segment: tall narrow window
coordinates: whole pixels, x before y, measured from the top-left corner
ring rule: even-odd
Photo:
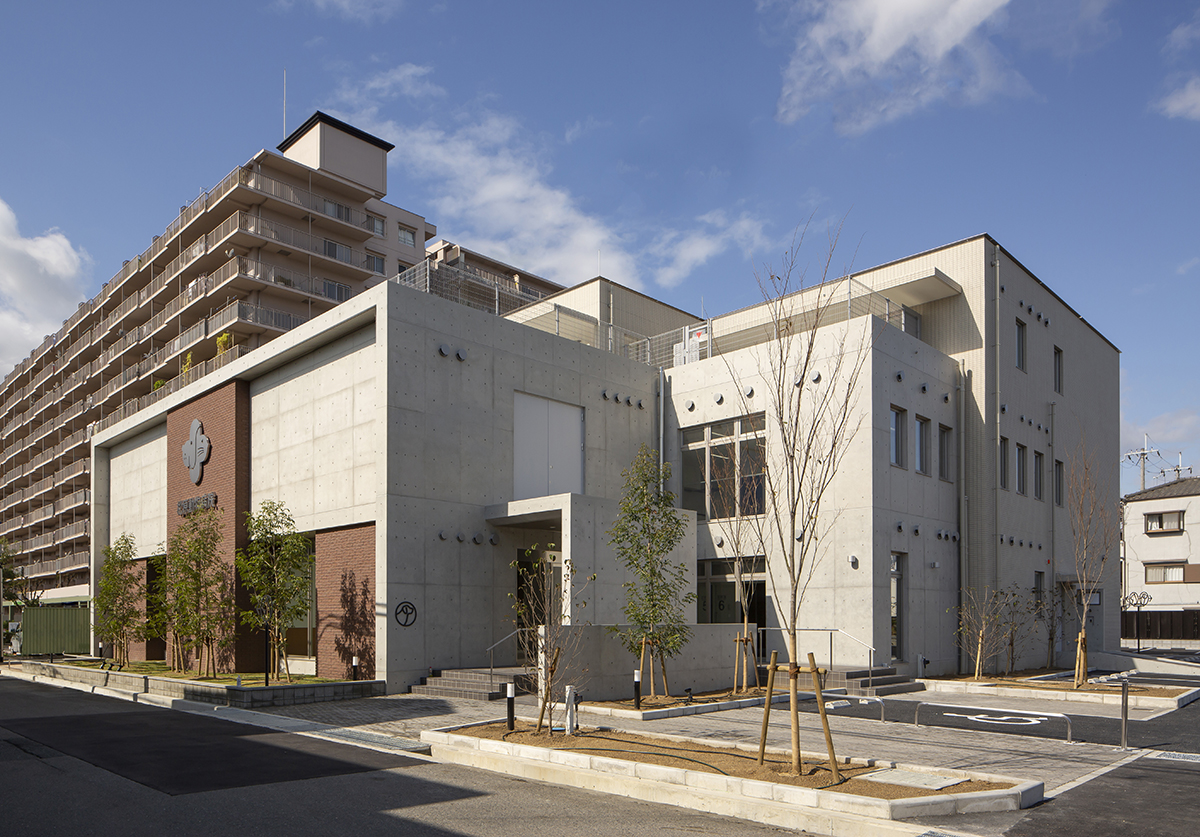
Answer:
[[[1035,499],[1042,500],[1044,495],[1044,455],[1040,452],[1034,452],[1034,469],[1033,473],[1034,491]]]
[[[1063,506],[1064,502],[1064,467],[1062,461],[1056,460],[1054,464],[1054,483],[1053,487],[1054,493],[1054,501],[1056,506]]]
[[[916,421],[915,448],[915,461],[916,469],[920,474],[930,474],[930,420],[917,416]]]
[[[1027,477],[1026,473],[1027,465],[1027,449],[1024,445],[1016,444],[1016,491],[1023,495],[1027,493]]]
[[[890,458],[891,464],[900,467],[906,467],[905,458],[906,411],[892,407],[891,412],[890,441]]]
[[[1053,366],[1054,391],[1062,395],[1063,389],[1063,351],[1058,346],[1054,347]]]
[[[1000,488],[1005,489],[1009,489],[1009,469],[1008,465],[1009,449],[1009,439],[1002,437],[1000,441],[997,468],[998,466]]]
[[[1039,607],[1044,604],[1045,588],[1045,573],[1040,571],[1035,571],[1034,586],[1033,592],[1034,598],[1034,604]]]
[[[951,428],[944,426],[939,426],[939,478],[947,480],[952,479],[951,474],[952,438],[952,433]]]
[[[1024,371],[1026,368],[1026,324],[1017,318],[1015,332],[1015,354],[1016,368]]]

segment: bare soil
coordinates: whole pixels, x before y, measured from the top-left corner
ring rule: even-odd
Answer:
[[[708,704],[755,698],[764,698],[766,694],[765,685],[735,692],[729,689],[694,694],[690,698],[686,695],[666,696],[662,695],[650,696],[644,694],[641,698],[641,710],[670,708],[692,704]],[[629,709],[634,710],[634,702],[632,697],[628,699],[603,701],[584,701],[584,705]],[[786,694],[786,691],[776,688],[775,692],[777,696]]]
[[[131,661],[120,669],[120,673],[134,674],[177,679],[182,679],[216,685],[236,685],[238,675],[234,673],[219,673],[215,676],[202,675],[195,670],[183,671],[170,670],[162,661]],[[285,675],[271,676],[271,682],[275,685],[315,684],[341,681],[307,675],[292,674],[290,682]],[[259,686],[263,685],[265,675],[261,672],[240,674],[242,687]],[[98,669],[102,663],[98,660],[68,660],[56,660],[56,663],[85,668]]]
[[[1030,669],[1016,672],[1009,676],[993,676],[985,675],[977,680],[971,675],[952,675],[924,678],[931,680],[962,682],[971,682],[1001,686],[1058,691],[1121,694],[1121,686],[1120,682],[1107,683],[1086,683],[1077,690],[1071,679],[1055,680],[1032,680],[1028,678],[1057,673],[1061,671],[1057,669]],[[1176,687],[1142,686],[1131,682],[1129,688],[1130,695],[1172,698],[1185,693],[1189,689]]]
[[[843,781],[835,785],[827,762],[804,761],[799,774],[792,772],[790,758],[768,752],[763,766],[757,764],[757,754],[709,745],[660,739],[624,732],[583,728],[574,736],[534,731],[534,725],[517,721],[515,731],[509,732],[504,723],[481,724],[456,730],[455,734],[465,735],[607,757],[727,775],[735,777],[811,788],[835,790],[840,793],[883,799],[897,799],[1011,788],[1013,784],[966,780],[941,790],[934,790],[882,783],[854,778],[880,768],[838,765]]]

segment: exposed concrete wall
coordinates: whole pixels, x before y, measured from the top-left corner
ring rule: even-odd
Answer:
[[[129,534],[135,539],[138,557],[145,557],[159,552],[167,537],[167,462],[174,462],[180,455],[171,456],[167,446],[167,427],[165,422],[109,449],[109,485],[108,523],[111,537],[95,538],[106,545],[122,534]]]
[[[326,529],[374,520],[381,436],[377,419],[379,393],[374,326],[369,326],[334,341],[254,380],[250,386],[253,446],[250,470],[252,509],[267,499],[279,500],[290,509],[299,531]]]
[[[610,700],[632,697],[632,677],[640,658],[629,653],[606,625],[578,626],[578,643],[574,655],[560,659],[555,681],[563,685],[577,685],[586,700]],[[681,695],[690,687],[694,693],[732,687],[734,639],[740,630],[740,624],[693,625],[693,637],[677,656],[667,659],[667,681],[672,695]],[[650,695],[649,668],[647,664],[642,687],[643,695]],[[661,672],[656,663],[657,692],[661,694]]]

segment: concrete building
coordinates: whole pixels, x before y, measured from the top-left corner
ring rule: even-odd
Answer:
[[[566,289],[445,240],[418,249],[435,231],[422,218],[384,203],[388,144],[318,113],[274,152],[262,151],[194,204],[6,380],[3,524],[15,537],[29,573],[65,573],[58,596],[92,594],[105,546],[124,531],[135,536],[142,558],[154,554],[187,510],[206,503],[222,509],[228,554],[244,542],[243,515],[267,498],[282,501],[313,539],[316,571],[313,607],[288,648],[298,667],[341,677],[355,655],[394,692],[434,670],[511,663],[518,657],[510,595],[519,593],[515,562],[534,549],[564,573],[564,613],[576,621],[573,580],[597,576],[586,597],[594,693],[625,686],[630,660],[600,626],[619,623],[626,576],[607,541],[629,463],[642,443],[661,452],[689,528],[675,555],[694,573],[696,638],[673,668],[699,688],[726,682],[739,607],[729,562],[747,557],[758,593],[749,604],[762,652],[781,647],[779,543],[735,535],[730,521],[761,521],[780,505],[764,475],[779,472],[786,441],[771,398],[786,383],[815,405],[829,392],[848,405],[848,428],[817,522],[822,537],[803,578],[802,644],[838,666],[894,665],[905,675],[960,667],[955,614],[962,587],[1041,589],[1074,584],[1073,554],[1064,506],[1072,455],[1085,442],[1101,462],[1112,462],[1112,501],[1117,500],[1118,351],[989,236],[978,236],[705,321],[599,276]],[[1116,644],[1119,594],[1115,562],[1087,616],[1092,649]],[[791,382],[787,339],[812,349],[807,378]],[[235,655],[239,668],[262,665],[257,643],[242,642]],[[186,445],[207,438],[208,460],[184,463]],[[1044,659],[1044,650],[1028,650],[1022,663]]]

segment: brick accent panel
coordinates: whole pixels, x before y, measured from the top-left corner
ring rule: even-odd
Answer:
[[[167,493],[168,539],[183,519],[177,513],[178,502],[216,493],[223,527],[223,537],[220,548],[223,559],[233,568],[236,550],[246,545],[244,520],[250,501],[250,406],[249,383],[242,381],[232,381],[170,411],[167,418],[168,456]],[[252,632],[239,623],[231,664],[235,671],[261,671],[264,664],[264,644],[261,632]],[[204,464],[200,482],[195,484],[183,460],[183,445],[189,438],[193,419],[200,419],[211,446],[208,461]],[[236,603],[239,610],[249,608],[249,597],[238,585]]]
[[[161,660],[165,659],[165,642],[159,638],[150,638],[143,641],[131,642],[129,646],[129,660],[134,661]],[[141,560],[136,563],[137,578],[139,582],[146,583],[148,592],[155,575],[147,560]],[[144,615],[147,606],[143,605],[141,609]],[[112,655],[106,649],[106,656]],[[149,573],[149,580],[146,579]]]
[[[375,678],[375,523],[330,530],[318,531],[315,535],[315,576],[317,620],[316,661],[318,677],[348,678],[352,675],[352,657],[360,657],[360,679]]]

